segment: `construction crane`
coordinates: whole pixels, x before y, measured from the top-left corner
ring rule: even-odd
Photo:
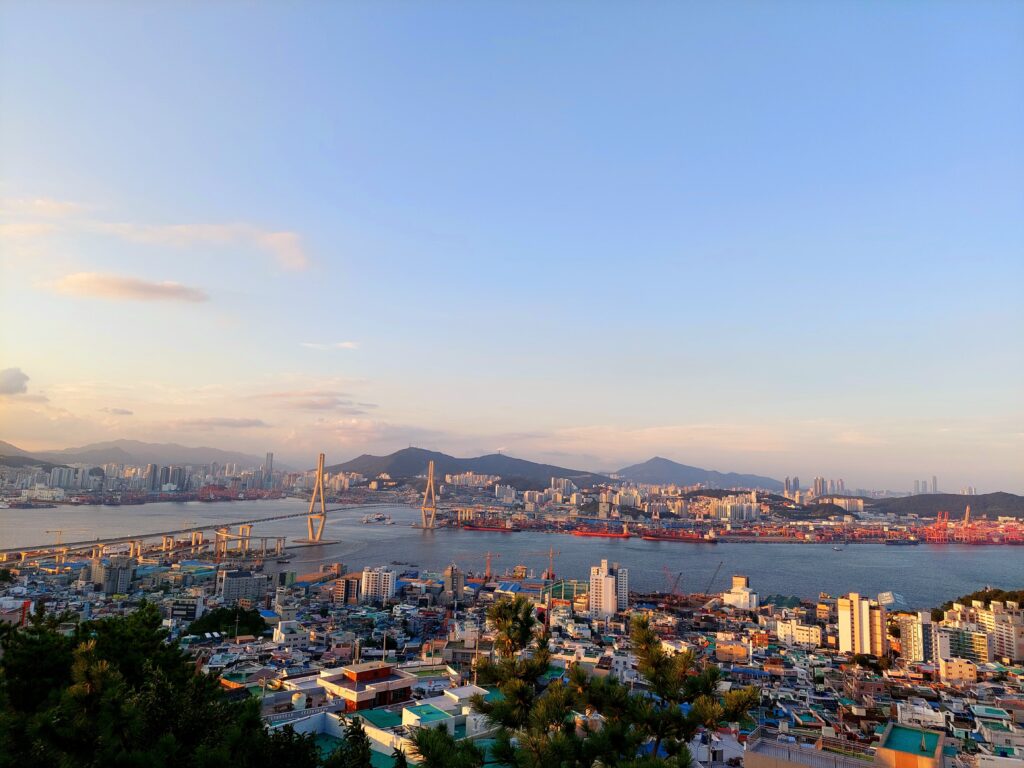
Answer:
[[[521,553],[525,556],[547,556],[549,565],[548,569],[540,576],[544,579],[555,580],[554,559],[562,552],[554,550],[552,546],[548,551],[530,551]]]
[[[717,577],[725,561],[720,561],[713,574],[704,592],[705,595],[709,595],[712,593],[710,591],[714,581]]]
[[[53,529],[51,530],[46,530],[45,533],[50,534],[55,534],[56,538],[55,542],[55,546],[61,546],[63,542],[63,535],[65,532],[70,533],[88,533],[88,529]]]
[[[667,566],[663,566],[663,572],[666,580],[666,584],[669,585],[669,595],[673,598],[677,598],[681,597],[678,592],[679,585],[684,572],[681,571],[673,575],[669,568]]]

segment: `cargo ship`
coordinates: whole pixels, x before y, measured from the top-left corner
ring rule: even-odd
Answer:
[[[508,526],[499,522],[489,522],[485,523],[463,523],[460,527],[464,530],[475,531],[496,532],[507,533],[518,532],[522,529],[512,526]]]
[[[886,539],[885,545],[892,546],[906,546],[917,545],[921,542],[916,538],[909,538],[905,539]]]
[[[581,526],[573,529],[572,536],[589,537],[594,537],[618,539],[627,539],[632,537],[624,523],[621,531],[616,531],[606,527],[588,526]]]
[[[641,537],[645,541],[667,541],[697,543],[718,543],[715,537],[708,537],[697,532],[689,531],[673,531],[663,530],[645,532]]]

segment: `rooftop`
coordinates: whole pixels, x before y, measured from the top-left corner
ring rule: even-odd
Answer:
[[[887,749],[910,754],[935,756],[940,738],[940,733],[902,725],[893,724],[882,746]]]

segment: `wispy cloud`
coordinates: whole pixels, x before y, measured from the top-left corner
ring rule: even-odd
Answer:
[[[375,403],[359,402],[353,401],[347,393],[324,390],[296,390],[274,392],[254,396],[254,399],[262,400],[274,403],[279,407],[295,410],[306,411],[329,411],[344,415],[354,416],[366,414],[367,410],[378,407]]]
[[[119,300],[204,302],[208,300],[208,295],[202,290],[171,281],[154,282],[132,277],[90,272],[82,272],[67,275],[56,282],[53,287],[57,292],[65,294]]]
[[[18,198],[5,198],[0,201],[0,214],[11,216],[24,216],[54,218],[61,218],[78,214],[84,211],[86,207],[79,203],[42,197],[20,197]]]
[[[116,416],[132,416],[134,412],[128,409],[115,407],[106,407],[99,409],[101,412]]]
[[[6,396],[23,394],[27,392],[27,383],[30,377],[19,368],[13,367],[0,370],[0,396]]]
[[[219,428],[240,429],[259,428],[271,426],[261,419],[255,418],[206,417],[177,420],[174,425],[182,428],[197,429],[214,429]]]
[[[161,225],[91,221],[88,226],[94,231],[112,235],[131,242],[179,247],[187,247],[199,244],[210,244],[222,246],[241,245],[251,246],[270,254],[282,268],[290,270],[302,270],[309,266],[309,259],[303,247],[301,236],[293,231],[270,231],[250,224],[240,223],[216,224],[189,224]]]
[[[73,232],[96,233],[135,243],[183,248],[202,245],[250,247],[270,255],[281,268],[288,270],[305,270],[310,264],[300,233],[288,230],[276,230],[246,222],[158,224],[145,222],[112,221],[97,215],[80,203],[40,197],[0,198],[0,216],[6,220],[0,223],[0,238],[10,242],[24,242],[56,232]]]
[[[328,343],[318,342],[300,342],[300,346],[311,349],[320,350],[354,350],[359,348],[359,343],[354,341],[341,341]]]

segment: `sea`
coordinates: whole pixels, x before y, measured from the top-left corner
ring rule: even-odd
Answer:
[[[266,563],[267,570],[316,571],[323,564],[340,562],[349,570],[390,563],[401,569],[437,572],[452,562],[476,574],[484,572],[486,553],[491,552],[492,571],[499,574],[521,564],[538,576],[547,568],[549,551],[554,550],[557,577],[587,579],[590,567],[606,559],[629,569],[630,588],[639,592],[669,591],[681,572],[678,588],[685,593],[727,590],[732,575],[746,575],[758,594],[815,598],[823,591],[834,595],[855,592],[870,596],[893,591],[902,607],[926,609],[984,587],[1024,588],[1024,547],[952,545],[887,546],[879,544],[851,544],[836,552],[830,544],[723,543],[715,544],[603,539],[525,531],[516,533],[474,532],[443,528],[428,532],[414,527],[420,516],[418,508],[397,505],[348,508],[329,513],[323,544],[294,548],[295,557],[286,564]],[[230,522],[302,512],[309,503],[289,499],[211,503],[166,502],[132,506],[62,506],[44,509],[0,509],[0,549],[54,543],[59,529],[65,542],[166,531],[217,522]],[[256,524],[252,536],[287,536],[289,544],[307,534],[304,517]],[[364,523],[364,516],[377,512],[389,515],[394,524]]]

